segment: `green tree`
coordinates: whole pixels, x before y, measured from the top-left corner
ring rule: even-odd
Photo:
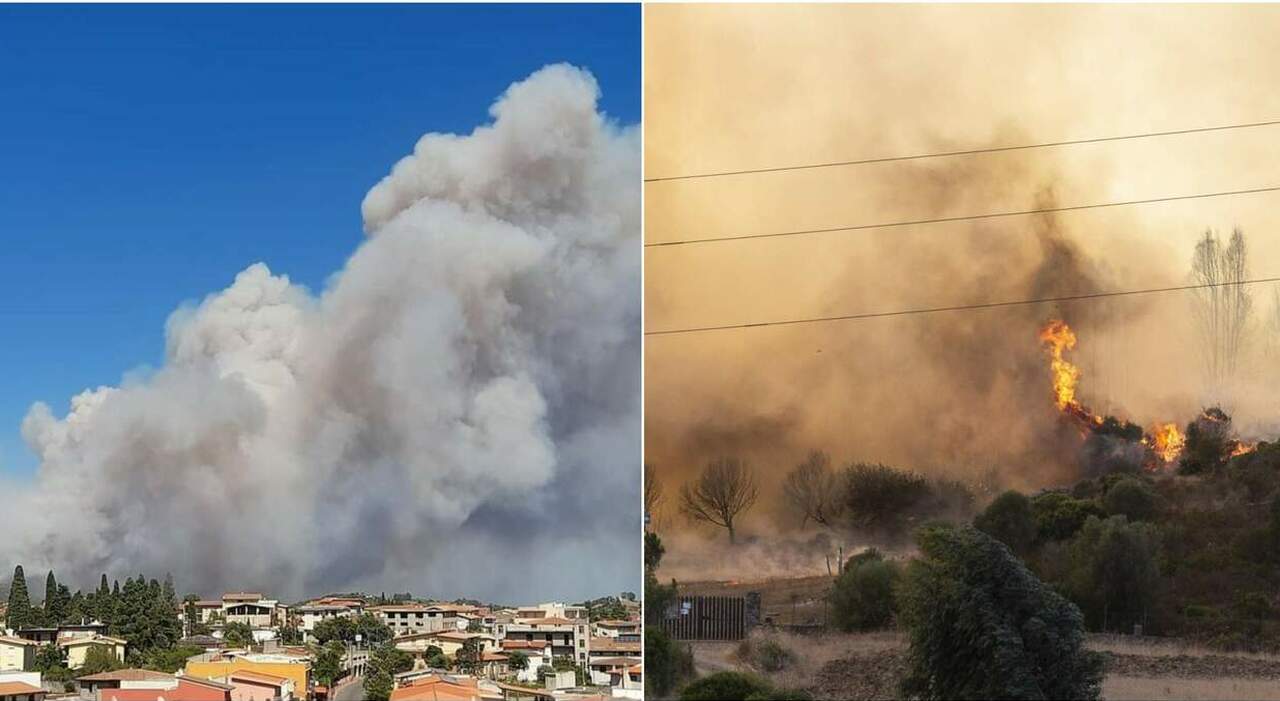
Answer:
[[[251,646],[253,642],[253,632],[251,627],[245,623],[237,621],[225,624],[223,631],[223,637],[228,646],[238,648]]]
[[[55,674],[59,668],[66,669],[67,661],[66,651],[55,644],[42,645],[38,648],[34,657],[32,669],[46,675]]]
[[[680,701],[743,701],[747,699],[766,698],[773,692],[773,686],[767,681],[754,675],[738,672],[727,671],[708,675],[689,684],[680,692]]]
[[[1154,525],[1146,523],[1131,523],[1123,516],[1113,516],[1104,520],[1090,517],[1069,548],[1070,576],[1068,587],[1073,599],[1080,604],[1090,624],[1104,630],[1126,629],[1129,625],[1144,620],[1146,613],[1152,606],[1159,584],[1159,534]]]
[[[354,641],[357,634],[361,636],[361,643],[365,645],[376,645],[391,639],[393,635],[391,629],[372,613],[364,612],[354,618],[351,628],[352,636],[351,640]]]
[[[514,650],[507,653],[508,657],[508,668],[517,673],[527,670],[529,663],[529,658],[527,654],[519,650]]]
[[[314,656],[313,675],[317,682],[326,686],[330,687],[343,675],[343,662],[345,654],[345,648],[342,642],[333,640],[326,644],[313,646],[312,651]]]
[[[154,648],[144,657],[143,666],[148,669],[171,674],[184,667],[188,659],[194,656],[203,654],[205,650],[200,647],[183,645],[170,648]]]
[[[1030,550],[1037,537],[1037,528],[1031,500],[1017,491],[1009,490],[999,496],[981,513],[974,520],[975,527],[1007,545],[1017,554],[1025,556]]]
[[[441,648],[435,645],[429,645],[424,652],[424,660],[427,666],[433,669],[447,670],[450,665],[448,658],[444,654]]]
[[[31,607],[29,595],[22,566],[18,565],[15,569],[9,592],[6,620],[6,625],[16,631],[34,624],[35,613]]]
[[[883,531],[893,531],[903,526],[915,507],[930,496],[929,482],[922,476],[912,472],[903,471],[881,464],[856,463],[846,467],[842,474],[839,500],[844,514],[854,527]]]
[[[375,648],[370,656],[368,666],[369,671],[364,682],[365,698],[369,701],[387,701],[394,686],[394,675],[412,669],[413,663],[412,655],[395,647],[391,642],[387,641]]]
[[[482,654],[479,639],[475,638],[468,638],[455,655],[454,665],[457,671],[464,674],[477,675],[481,670],[483,666]]]
[[[1156,496],[1150,487],[1140,480],[1132,478],[1126,478],[1115,483],[1106,493],[1103,500],[1104,507],[1108,515],[1123,515],[1130,521],[1140,521],[1149,520],[1155,515],[1157,506]]]
[[[694,667],[692,653],[689,646],[671,638],[659,627],[646,627],[644,638],[644,656],[645,670],[644,679],[646,696],[653,698],[666,698],[682,683],[694,676]]]
[[[113,648],[105,645],[91,645],[86,652],[85,660],[81,668],[77,670],[78,675],[85,676],[122,669],[125,665],[117,656]]]
[[[1104,516],[1102,509],[1092,500],[1075,498],[1063,492],[1046,492],[1032,497],[1032,506],[1037,528],[1037,537],[1044,542],[1065,540],[1071,538],[1082,527],[1088,516]]]
[[[892,621],[896,608],[895,592],[900,578],[900,571],[896,564],[886,560],[874,548],[855,559],[851,558],[850,563],[837,578],[830,594],[834,624],[843,631],[866,630],[885,627]]]
[[[931,526],[916,532],[922,557],[909,565],[900,594],[900,613],[910,638],[907,672],[900,685],[903,697],[925,699],[1097,699],[1100,689],[1103,662],[1097,654],[1085,650],[1083,620],[1078,608],[1040,582],[1004,544],[971,527]]]

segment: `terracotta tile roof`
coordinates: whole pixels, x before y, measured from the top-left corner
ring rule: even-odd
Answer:
[[[94,634],[95,635],[61,639],[56,643],[60,646],[67,647],[86,644],[103,645],[127,645],[127,641],[123,639],[114,637]]]
[[[43,689],[39,687],[35,687],[21,682],[0,682],[0,696],[8,696],[22,694],[27,694],[44,693]]]
[[[500,643],[502,648],[507,649],[516,649],[529,648],[542,649],[551,645],[551,643],[546,641],[534,641],[512,640],[503,639]]]
[[[641,643],[637,641],[635,642],[626,642],[607,637],[592,637],[590,643],[590,649],[594,652],[598,651],[603,652],[634,652],[639,653],[641,650]]]
[[[17,637],[7,636],[0,636],[0,643],[7,644],[25,646],[34,646],[40,644],[33,641]]]
[[[266,683],[278,686],[282,683],[288,681],[288,677],[284,677],[245,670],[234,671],[227,675],[229,679],[241,679]]]

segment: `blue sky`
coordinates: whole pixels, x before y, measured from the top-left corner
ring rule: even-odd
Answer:
[[[548,63],[565,61],[591,69],[602,86],[604,111],[624,124],[640,119],[640,10],[636,5],[131,6],[0,6],[0,361],[0,476],[30,476],[37,465],[20,438],[19,423],[33,401],[46,401],[61,416],[71,396],[87,387],[118,383],[124,374],[162,363],[164,319],[180,304],[227,286],[237,272],[257,260],[317,291],[363,239],[359,206],[364,193],[427,131],[468,132],[488,119],[488,105],[510,84]]]

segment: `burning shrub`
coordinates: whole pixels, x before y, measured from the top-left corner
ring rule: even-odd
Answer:
[[[1071,538],[1083,525],[1090,516],[1101,516],[1105,515],[1097,503],[1092,500],[1075,498],[1063,492],[1045,492],[1032,498],[1032,507],[1035,518],[1038,538],[1042,541],[1056,541]]]
[[[1144,482],[1133,478],[1126,478],[1115,483],[1106,493],[1104,499],[1104,507],[1108,515],[1123,515],[1130,521],[1141,521],[1148,520],[1154,516],[1156,511],[1156,495]]]
[[[1231,417],[1217,407],[1211,407],[1204,410],[1201,415],[1187,426],[1185,445],[1179,467],[1179,471],[1184,474],[1198,474],[1216,472],[1226,463],[1236,445],[1236,441],[1231,436]]]
[[[974,521],[975,527],[1002,542],[1019,555],[1026,555],[1035,541],[1037,534],[1037,528],[1031,502],[1026,496],[1016,491],[1011,490],[1005,492],[995,499]]]
[[[845,513],[853,526],[877,530],[893,530],[901,526],[909,512],[930,494],[929,484],[924,477],[913,472],[903,471],[881,464],[856,463],[844,468],[841,499]]]
[[[1082,617],[1078,608],[1040,582],[1006,546],[972,527],[931,526],[918,531],[917,538],[923,556],[909,565],[901,593],[901,613],[910,633],[908,670],[900,688],[905,698],[929,699],[970,698],[1052,698],[1097,699],[1102,675],[1102,658],[1084,648]]]
[[[883,558],[878,551],[872,549],[853,557],[837,579],[830,595],[834,624],[843,631],[866,630],[885,627],[891,622],[896,611],[896,590],[900,577],[900,569],[896,564]]]

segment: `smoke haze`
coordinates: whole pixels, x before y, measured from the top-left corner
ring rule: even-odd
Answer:
[[[646,10],[646,177],[857,159],[1269,120],[1280,114],[1280,98],[1256,90],[1277,78],[1280,50],[1261,28],[1280,20],[1280,11],[1266,7],[918,6],[654,6]],[[1077,331],[1082,399],[1094,409],[1138,422],[1189,421],[1210,398],[1201,370],[1188,293],[1077,303],[650,337],[646,345],[646,460],[665,485],[664,536],[681,543],[707,534],[676,515],[677,488],[711,458],[732,453],[754,465],[764,493],[743,528],[767,538],[797,522],[776,499],[781,478],[811,450],[826,450],[837,465],[860,459],[972,480],[994,468],[1007,486],[1038,489],[1076,476],[1079,436],[1059,419],[1037,330],[1049,317],[1063,316]],[[646,329],[657,330],[966,304],[1183,284],[1196,240],[1210,226],[1225,235],[1238,224],[1248,236],[1253,277],[1280,275],[1275,197],[1260,195],[1035,216],[648,249],[646,255]],[[1272,186],[1280,145],[1273,127],[1087,146],[650,184],[646,190],[646,241],[655,242],[901,221]],[[1276,379],[1277,359],[1264,353],[1273,290],[1254,287],[1255,320],[1248,363],[1224,399],[1239,428],[1274,438],[1278,405],[1264,383]]]
[[[144,379],[83,392],[63,418],[37,403],[24,421],[23,434],[41,462],[34,485],[16,487],[0,517],[4,555],[36,572],[53,566],[63,580],[92,584],[99,573],[175,575],[179,588],[215,594],[227,589],[261,590],[286,598],[339,590],[397,591],[509,601],[593,596],[636,587],[638,581],[640,376],[639,133],[597,112],[598,86],[589,72],[554,64],[511,86],[491,107],[492,122],[467,135],[428,134],[367,194],[362,207],[367,238],[318,296],[261,263],[249,266],[225,289],[175,311],[166,326],[166,363]]]

